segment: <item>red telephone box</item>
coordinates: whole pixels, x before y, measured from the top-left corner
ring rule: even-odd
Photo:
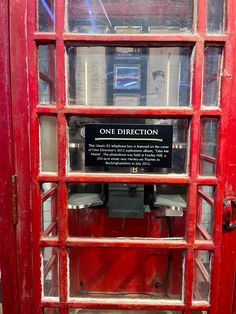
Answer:
[[[78,0],[24,0],[4,3],[1,7],[3,17],[0,26],[10,26],[2,32],[1,49],[8,53],[1,55],[2,79],[3,120],[2,147],[7,157],[2,161],[4,194],[2,206],[1,261],[3,292],[3,313],[90,314],[219,313],[235,313],[236,219],[236,140],[234,126],[236,117],[234,107],[236,99],[235,90],[235,0],[174,1]]]

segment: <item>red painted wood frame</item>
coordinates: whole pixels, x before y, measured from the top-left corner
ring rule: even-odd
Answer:
[[[11,102],[10,73],[10,44],[9,27],[5,27],[9,25],[9,6],[7,1],[5,4],[0,6],[0,31],[2,35],[0,39],[0,71],[2,75],[0,82],[0,110],[1,114],[0,121],[0,150],[1,154],[0,163],[0,185],[1,189],[0,198],[0,264],[1,280],[0,280],[2,296],[2,307],[4,313],[18,313],[18,296],[17,273],[16,260],[17,262],[16,251],[16,226],[12,220],[12,192],[11,188],[12,180],[12,176],[15,172],[14,162],[13,141]]]
[[[83,35],[64,33],[64,19],[65,5],[64,0],[56,0],[56,33],[40,33],[36,31],[36,3],[32,1],[22,0],[20,4],[12,0],[10,4],[11,60],[15,62],[15,67],[12,66],[12,89],[13,115],[14,121],[20,116],[21,120],[14,122],[14,140],[18,148],[22,145],[23,150],[16,150],[16,170],[18,174],[21,192],[19,196],[20,204],[20,221],[24,223],[18,227],[21,236],[18,240],[18,248],[22,248],[25,242],[28,249],[19,253],[18,272],[20,303],[20,313],[42,313],[42,307],[58,307],[63,314],[70,308],[154,309],[179,310],[186,314],[190,314],[192,310],[207,310],[211,313],[217,313],[220,276],[222,234],[221,229],[222,218],[221,216],[227,165],[225,153],[227,145],[228,128],[232,82],[231,78],[233,69],[232,59],[234,54],[235,28],[234,24],[235,14],[235,0],[227,0],[227,14],[226,33],[222,35],[209,35],[205,34],[206,18],[206,0],[198,1],[198,9],[197,32],[190,35],[127,35],[123,36],[109,35]],[[192,85],[192,108],[177,108],[156,109],[137,108],[132,109],[88,107],[72,108],[66,106],[65,75],[65,46],[67,42],[79,44],[99,44],[103,45],[129,43],[129,45],[162,43],[191,44],[195,47],[194,56],[194,71]],[[154,117],[187,117],[191,119],[190,140],[190,174],[177,176],[165,175],[91,174],[66,174],[66,114],[72,114],[85,116],[131,116]],[[189,202],[187,214],[187,223],[186,238],[182,240],[135,240],[76,238],[68,238],[67,187],[67,182],[106,182],[164,183],[185,184],[189,186]],[[186,256],[184,282],[184,302],[168,302],[164,303],[157,300],[149,300],[145,302],[141,299],[137,299],[135,303],[124,300],[117,302],[107,299],[105,303],[96,299],[91,300],[81,299],[77,302],[68,300],[67,271],[67,248],[76,246],[81,247],[101,247],[180,248],[186,251]],[[224,71],[221,84],[221,109],[201,108],[203,71],[204,49],[205,44],[219,44],[224,46]],[[38,105],[37,84],[37,44],[56,44],[56,107]],[[39,127],[38,118],[42,113],[57,116],[58,122],[58,174],[39,174]],[[199,176],[200,117],[215,117],[219,119],[220,127],[216,177]],[[195,233],[197,213],[197,193],[198,185],[215,185],[216,189],[214,241],[207,241],[195,240]],[[58,247],[59,253],[60,302],[41,300],[40,248],[45,246]],[[58,182],[59,212],[59,237],[49,239],[41,236],[40,224],[41,210],[41,197],[40,182]],[[192,302],[194,254],[195,249],[209,250],[213,252],[211,291],[210,303]],[[31,273],[30,232],[30,225],[32,221],[32,244],[33,270]],[[32,206],[30,206],[30,190],[32,197]],[[29,132],[26,126],[30,120]],[[23,124],[25,129],[21,132],[16,132],[22,129]],[[29,147],[29,133],[30,133],[30,150]],[[23,75],[16,76],[16,72]],[[26,16],[28,21],[25,26]],[[27,211],[30,207],[32,212]],[[33,298],[31,303],[31,293]]]

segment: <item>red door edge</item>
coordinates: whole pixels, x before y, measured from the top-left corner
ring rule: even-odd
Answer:
[[[231,314],[236,314],[236,244],[236,229],[231,230],[227,230],[223,229],[222,234],[221,261],[221,271],[219,293],[219,303],[218,309],[224,309],[224,313]],[[229,74],[229,79],[233,79],[230,100],[230,111],[228,128],[228,150],[229,151],[225,152],[227,162],[226,177],[225,191],[224,192],[225,198],[231,196],[236,197],[236,126],[236,78],[236,37],[235,28],[234,26],[233,41],[234,48],[231,56],[234,56],[233,63],[233,70],[230,76]],[[223,203],[222,205],[222,212],[223,210]]]
[[[18,222],[16,229],[17,239],[16,237],[17,255],[17,272],[19,299],[19,313],[23,314],[32,314],[32,295],[33,287],[32,258],[32,236],[31,215],[32,211],[31,206],[31,201],[30,183],[31,179],[30,170],[29,125],[29,111],[28,88],[28,63],[27,59],[28,55],[27,42],[27,0],[16,1],[9,0],[10,44],[11,74],[11,85],[13,132],[15,167],[15,171],[17,178],[17,183],[20,188],[17,192]]]
[[[1,153],[0,164],[0,169],[1,173],[0,180],[1,191],[0,198],[0,245],[1,249],[0,254],[0,261],[2,281],[2,301],[4,314],[16,313],[26,313],[31,314],[32,278],[31,234],[30,215],[30,194],[29,185],[30,179],[29,148],[29,137],[27,125],[29,120],[27,107],[28,103],[27,86],[27,66],[26,61],[27,51],[26,47],[25,18],[27,13],[26,6],[26,1],[10,1],[0,1],[0,29],[1,33],[0,42],[0,68],[2,76],[0,82],[0,104],[1,108],[0,125],[0,149]],[[11,178],[15,173],[17,177],[18,183],[23,189],[17,191],[18,209],[18,223],[15,227],[12,222],[12,187]],[[21,62],[25,59],[25,63]]]
[[[2,299],[3,313],[18,313],[18,300],[17,277],[16,254],[16,230],[12,223],[12,214],[11,178],[14,173],[13,141],[11,107],[10,72],[10,57],[9,34],[9,5],[8,1],[1,1],[0,6],[0,34],[0,72],[2,76],[0,82],[0,150],[1,154],[0,163],[0,188],[1,190],[0,197],[0,262],[2,293]]]

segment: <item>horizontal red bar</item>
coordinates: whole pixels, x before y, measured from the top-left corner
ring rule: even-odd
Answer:
[[[90,174],[82,173],[73,173],[66,176],[61,177],[56,174],[48,173],[42,173],[37,176],[37,181],[42,182],[49,182],[47,181],[55,182],[59,181],[72,182],[84,182],[113,183],[128,183],[130,182],[152,184],[158,183],[181,184],[191,184],[192,180],[189,176],[185,175],[181,176],[182,175],[170,175],[172,176],[164,175],[157,175],[159,174],[154,175],[150,174],[128,174],[118,173],[114,174],[100,173],[88,173]],[[208,185],[215,185],[218,183],[218,179],[216,177],[202,176],[198,176],[197,180],[197,184]]]
[[[191,116],[195,113],[192,108],[168,108],[164,107],[152,108],[148,108],[143,107],[143,108],[138,107],[134,108],[122,107],[117,108],[117,107],[106,106],[102,107],[75,106],[65,107],[61,110],[54,106],[50,106],[41,104],[37,106],[36,111],[39,114],[43,114],[52,113],[57,114],[59,111],[65,114],[76,115],[89,115],[93,116],[102,115],[108,116],[112,115],[112,116],[116,115],[120,116],[120,115],[124,116],[128,115],[149,116]]]
[[[223,113],[222,109],[218,108],[208,108],[210,109],[206,108],[208,109],[204,108],[201,108],[200,111],[200,115],[203,116],[211,117],[214,116],[221,116]]]
[[[194,248],[200,250],[214,250],[215,248],[215,246],[213,242],[208,240],[195,240],[194,244]]]
[[[74,41],[88,44],[88,42],[93,43],[91,42],[98,43],[117,43],[115,44],[124,43],[138,43],[142,42],[143,45],[146,42],[150,43],[153,42],[194,42],[201,41],[205,40],[199,35],[193,34],[140,34],[114,34],[89,34],[69,33],[65,33],[58,39],[72,42]],[[48,38],[56,40],[59,37],[54,33],[44,33],[36,32],[32,35],[34,40],[44,40]]]
[[[135,174],[113,173],[87,173],[89,174],[83,173],[72,173],[64,177],[62,177],[50,174],[43,173],[38,176],[37,179],[39,182],[50,181],[55,181],[78,182],[88,182],[111,183],[128,183],[132,182],[139,183],[147,183],[154,184],[159,183],[182,184],[190,184],[190,177],[186,175],[180,176],[182,175],[173,175],[169,176],[167,175],[139,174]]]
[[[105,34],[107,35],[101,34],[90,34],[68,33],[64,33],[60,38],[56,33],[42,32],[35,32],[31,35],[33,40],[55,40],[58,38],[65,41],[75,41],[84,42],[88,43],[88,41],[93,42],[105,42],[103,43],[112,42],[158,42],[158,41],[165,42],[196,42],[203,41],[207,42],[224,43],[228,40],[229,36],[228,34],[218,35],[194,34],[196,33],[188,34],[142,34],[137,35],[131,34]]]
[[[154,301],[155,303],[153,304],[153,300],[147,305],[140,304],[140,299],[135,299],[135,303],[133,302],[127,303],[131,300],[126,300],[120,304],[118,299],[115,304],[113,299],[112,302],[108,299],[105,299],[106,303],[103,302],[104,299],[100,300],[101,299],[91,299],[85,299],[81,301],[81,298],[79,301],[57,302],[44,300],[40,303],[41,308],[47,307],[60,308],[76,308],[99,309],[121,309],[126,310],[124,309],[149,310],[185,310],[187,307],[183,304],[170,304],[174,301],[167,303],[162,301]],[[190,309],[195,310],[202,310],[202,311],[210,309],[210,304],[204,302],[198,301],[194,301]]]
[[[43,41],[46,43],[48,43],[55,42],[57,38],[57,37],[56,33],[52,32],[36,32],[32,34],[29,34],[29,37],[34,40],[38,40]]]
[[[39,243],[41,247],[49,246],[54,247],[64,247],[65,245],[68,247],[102,247],[137,248],[146,248],[144,249],[153,248],[160,248],[181,249],[185,249],[192,248],[200,250],[200,249],[205,250],[214,250],[215,246],[213,242],[204,240],[197,241],[193,244],[188,243],[184,240],[174,240],[170,238],[168,239],[151,239],[123,238],[121,239],[115,238],[69,238],[64,242],[57,239],[59,238],[50,238],[42,237]]]
[[[216,185],[218,183],[218,179],[216,177],[210,176],[198,176],[197,181],[198,184],[207,185]]]
[[[64,243],[61,241],[59,241],[58,237],[49,237],[51,238],[42,235],[40,242],[40,245],[43,247],[62,247]]]
[[[167,107],[149,108],[141,107],[143,108],[138,107],[134,108],[122,107],[117,108],[117,107],[106,106],[102,107],[74,106],[65,106],[62,110],[57,108],[55,105],[48,106],[47,104],[39,104],[36,108],[36,112],[39,114],[57,114],[60,112],[70,115],[96,116],[98,115],[113,116],[117,115],[118,116],[134,116],[132,115],[141,116],[151,116],[155,117],[160,116],[180,116],[189,117],[193,116],[195,112],[193,108],[189,108]],[[222,111],[219,109],[214,109],[212,110],[201,110],[200,113],[201,116],[217,116],[217,117],[222,115]]]
[[[76,299],[70,300],[68,302],[62,303],[44,300],[41,304],[42,307],[49,307],[57,305],[58,307],[62,306],[68,308],[77,308],[98,309],[106,309],[141,310],[183,310],[187,307],[181,301],[169,300],[160,300],[136,298],[123,299],[105,298],[96,299],[96,298],[80,298]]]
[[[121,239],[113,238],[95,238],[97,239],[91,238],[70,238],[64,242],[66,245],[72,247],[76,246],[77,247],[115,247],[132,248],[130,247],[137,248],[146,248],[144,249],[153,248],[165,248],[180,249],[191,247],[185,240],[175,240],[167,239],[169,240],[157,239],[134,239],[126,238]]]

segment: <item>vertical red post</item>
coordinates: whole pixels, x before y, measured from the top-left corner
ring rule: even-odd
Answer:
[[[0,71],[2,75],[2,79],[0,81],[0,109],[1,115],[0,120],[0,149],[1,153],[0,164],[0,170],[1,174],[0,179],[1,192],[0,199],[0,244],[1,250],[0,264],[2,293],[2,304],[4,313],[18,313],[18,292],[17,277],[16,254],[16,228],[12,220],[12,176],[15,172],[14,165],[13,142],[12,117],[11,98],[10,73],[10,49],[9,18],[9,2],[8,1],[0,3],[0,13],[1,17],[0,22],[0,30],[1,34],[0,41]]]
[[[30,200],[31,196],[30,181],[31,175],[30,170],[29,123],[28,83],[28,75],[27,71],[28,67],[27,27],[27,0],[17,1],[9,1],[10,23],[10,40],[11,80],[11,92],[13,119],[13,135],[15,163],[15,172],[17,176],[17,182],[18,186],[17,195],[18,221],[16,228],[17,238],[17,265],[18,277],[19,307],[20,313],[28,314],[32,314],[32,276],[32,260],[31,231],[31,206]]]

